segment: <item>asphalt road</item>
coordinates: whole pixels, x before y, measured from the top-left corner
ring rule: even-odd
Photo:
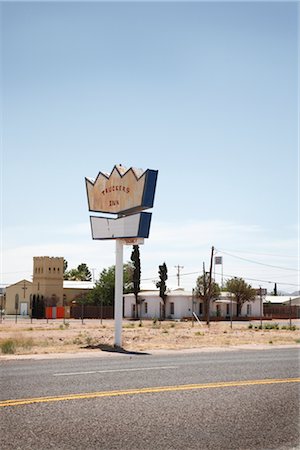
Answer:
[[[0,449],[143,449],[240,449],[283,450],[300,448],[299,429],[299,354],[297,349],[282,349],[195,353],[193,352],[144,355],[126,354],[87,358],[1,361]]]

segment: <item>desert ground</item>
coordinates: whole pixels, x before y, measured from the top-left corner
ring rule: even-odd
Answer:
[[[300,346],[300,319],[293,320],[291,330],[289,320],[276,320],[268,321],[264,320],[261,325],[260,321],[252,322],[233,322],[231,327],[230,322],[211,322],[209,326],[204,322],[154,321],[123,321],[122,340],[122,348],[127,351],[175,350],[190,349],[220,349],[242,347],[289,346]],[[74,319],[68,320],[42,320],[18,319],[17,324],[13,318],[4,318],[0,324],[0,358],[4,358],[10,355],[23,355],[65,353],[75,353],[82,352],[86,353],[113,350],[114,344],[114,320],[106,320],[87,319],[83,321]]]

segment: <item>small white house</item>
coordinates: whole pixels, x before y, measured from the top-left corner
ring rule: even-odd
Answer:
[[[166,318],[173,319],[180,319],[184,317],[192,317],[192,292],[185,291],[182,289],[175,289],[177,290],[167,292],[166,307]],[[141,317],[145,319],[160,319],[163,314],[163,303],[161,298],[159,295],[159,290],[150,290],[148,291],[141,291],[139,294],[140,303],[138,313],[139,317],[141,312]],[[124,294],[124,317],[129,318],[136,318],[136,305],[134,293]]]
[[[167,291],[166,306],[166,319],[178,319],[191,318],[194,311],[200,319],[204,317],[205,312],[202,300],[194,296],[192,291],[187,291],[181,288]],[[158,319],[162,318],[163,307],[163,303],[158,290],[149,290],[139,292],[140,303],[138,306],[138,316],[141,310],[141,317],[145,319]],[[230,318],[232,308],[232,317],[236,316],[237,307],[235,302],[232,298],[229,293],[222,292],[218,300],[212,301],[210,315],[211,317]],[[248,302],[242,305],[241,314],[242,317],[256,317],[260,316],[262,309],[260,298],[258,296],[254,302]],[[136,318],[136,303],[134,293],[124,294],[124,318]]]

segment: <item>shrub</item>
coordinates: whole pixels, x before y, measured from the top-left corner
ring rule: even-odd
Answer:
[[[3,341],[2,340],[1,345],[0,343],[2,353],[7,354],[14,354],[16,349],[16,345],[14,340],[10,339],[7,339]]]
[[[92,343],[93,339],[91,336],[87,335],[86,338],[86,343],[89,347]]]
[[[17,342],[16,344],[21,347],[27,350],[31,349],[33,345],[33,341],[32,338],[25,338],[27,339],[22,339]]]
[[[204,333],[199,331],[197,332],[195,332],[195,336],[204,336]]]
[[[129,328],[134,328],[135,324],[133,323],[128,323],[130,324],[126,324],[122,327],[126,329]]]
[[[279,328],[279,327],[278,323],[268,323],[264,325],[264,329],[269,330],[274,329],[278,330]]]

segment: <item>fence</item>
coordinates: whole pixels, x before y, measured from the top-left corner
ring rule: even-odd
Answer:
[[[84,305],[75,305],[70,307],[70,318],[80,319],[83,318],[106,319],[110,319],[114,318],[114,307],[112,306],[98,306],[86,305],[82,304]]]
[[[300,306],[294,305],[291,306],[287,305],[288,306],[282,305],[274,305],[264,304],[263,308],[264,312],[264,316],[267,317],[282,319],[286,319],[293,318],[293,319],[300,318]]]

